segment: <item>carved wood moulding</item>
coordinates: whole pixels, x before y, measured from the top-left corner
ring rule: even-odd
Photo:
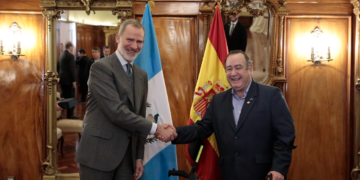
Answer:
[[[86,10],[87,13],[90,13],[90,11],[101,10],[107,10],[126,9],[130,10],[133,6],[133,1],[131,0],[40,0],[40,7],[44,9],[53,9],[74,10]]]

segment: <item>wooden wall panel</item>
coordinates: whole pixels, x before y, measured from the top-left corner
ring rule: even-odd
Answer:
[[[102,49],[104,45],[105,47],[105,33],[103,31],[103,26],[93,26],[92,36],[94,44],[94,46],[96,46],[100,48],[101,55],[102,53],[103,55],[103,51]]]
[[[153,20],[159,46],[162,65],[169,101],[172,118],[174,126],[182,126],[187,125],[189,117],[191,104],[193,99],[193,93],[195,88],[197,75],[196,70],[197,68],[195,47],[197,43],[195,36],[195,23],[196,21],[194,17],[159,17],[153,16]],[[186,165],[186,156],[185,145],[177,145],[177,151],[178,169],[189,171]],[[136,18],[141,22],[141,17]]]
[[[350,104],[349,99],[350,89],[349,85],[350,75],[350,53],[349,48],[351,44],[350,37],[350,17],[334,17],[320,17],[319,19],[312,17],[289,17],[286,21],[286,65],[286,77],[288,81],[286,91],[286,98],[294,120],[296,132],[296,138],[295,143],[298,147],[293,153],[293,160],[290,168],[289,179],[293,180],[314,179],[350,179],[350,164],[349,160],[350,144],[349,139],[351,132],[349,128],[349,114]],[[331,53],[334,61],[328,62],[324,62],[318,66],[305,60],[310,59],[311,47],[310,42],[311,32],[317,25],[323,32],[325,37],[325,41],[324,45],[331,47]]]
[[[91,51],[94,46],[96,46],[100,48],[101,55],[102,54],[102,48],[105,44],[105,35],[103,31],[103,27],[101,26],[95,26],[79,24],[76,24],[77,42],[76,51],[77,53],[79,49],[84,49],[87,55],[92,60],[92,56]]]
[[[46,110],[45,103],[43,78],[45,67],[45,20],[42,15],[1,14],[0,15],[0,36],[4,36],[4,33],[9,30],[9,26],[15,21],[22,29],[22,40],[21,44],[22,50],[22,54],[26,54],[16,61],[14,61],[8,56],[0,56],[0,102],[1,106],[0,111],[0,144],[1,148],[0,153],[0,178],[4,180],[6,176],[15,175],[17,179],[37,180],[42,178],[41,162],[45,160],[44,154],[45,140],[46,133],[45,126],[45,118],[44,114]]]
[[[12,11],[17,10],[34,11],[40,11],[42,10],[39,5],[40,4],[40,0],[11,0],[13,1],[5,0],[0,0],[0,5],[1,3],[0,10]]]
[[[76,51],[77,53],[79,49],[84,49],[87,55],[90,59],[92,58],[91,51],[91,50],[94,45],[93,39],[92,36],[92,27],[93,26],[89,25],[76,24],[77,43],[76,47]]]
[[[338,4],[332,3],[290,3],[286,4],[286,6],[290,11],[290,15],[351,15],[353,12],[353,7],[354,6],[349,3]]]
[[[111,34],[110,36],[109,34],[108,41],[108,45],[110,48],[110,50],[111,54],[115,52],[117,48],[116,38],[116,34]]]

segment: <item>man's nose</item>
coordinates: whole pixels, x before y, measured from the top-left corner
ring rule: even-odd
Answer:
[[[137,49],[137,45],[136,41],[135,41],[131,43],[131,48],[133,49]]]

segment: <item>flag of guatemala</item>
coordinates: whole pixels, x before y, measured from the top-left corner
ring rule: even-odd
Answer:
[[[136,64],[148,73],[148,96],[147,100],[148,104],[146,115],[146,118],[160,125],[166,123],[172,124],[172,119],[168,99],[163,73],[161,63],[159,50],[156,36],[149,5],[147,4],[143,15],[142,24],[145,29],[145,41],[141,52],[134,62]],[[179,178],[174,176],[168,177],[168,170],[175,168],[176,170],[177,168],[176,147],[169,142],[168,143],[164,143],[157,139],[152,135],[148,135],[145,147],[145,151],[143,163],[144,165],[144,172],[140,180],[176,180]]]

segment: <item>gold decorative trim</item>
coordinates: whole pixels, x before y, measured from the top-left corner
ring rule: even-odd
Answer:
[[[78,173],[70,173],[68,174],[58,174],[57,176],[57,180],[80,180],[80,177]]]
[[[42,12],[43,16],[45,16],[48,20],[49,21],[53,19],[57,19],[61,18],[61,17],[60,13],[61,15],[64,11],[63,10],[51,9],[43,9]]]
[[[360,4],[359,0],[352,0],[350,1],[353,6],[354,6],[353,12],[357,17],[359,21],[360,19]]]
[[[40,5],[39,3],[40,7],[45,8],[47,8],[56,7],[56,3],[55,0],[40,0]]]
[[[285,4],[287,4],[287,0],[278,0],[278,3],[282,6],[280,7],[285,7],[286,9]]]
[[[55,71],[55,73],[50,71],[49,69],[45,75],[45,78],[44,79],[47,84],[49,95],[51,95],[52,90],[52,86],[57,84],[59,80],[58,75]]]
[[[207,37],[205,38],[204,39],[204,44],[206,44],[207,39],[210,27],[209,26],[209,18],[214,12],[214,7],[210,7],[209,4],[209,0],[204,0],[204,3],[202,7],[200,7],[199,11],[203,16],[204,14],[204,24],[203,29],[204,37]]]
[[[266,9],[261,9],[263,10],[259,9],[254,9],[249,6],[249,4],[247,4],[246,7],[247,11],[256,18],[256,17],[263,16],[265,12],[266,13],[268,10]]]
[[[55,46],[56,42],[56,19],[60,18],[60,14],[64,10],[54,9],[43,9],[42,13],[45,18],[46,16],[47,22],[47,30],[48,34],[47,43],[47,71],[44,79],[47,86],[46,93],[47,91],[47,123],[46,134],[47,132],[46,141],[46,152],[47,156],[46,160],[42,164],[45,174],[44,178],[51,178],[52,176],[57,174],[57,165],[56,146],[57,142],[56,131],[56,87],[58,80],[58,76],[56,72],[56,50]]]
[[[54,175],[56,171],[54,167],[51,165],[50,160],[50,153],[49,155],[46,159],[46,161],[42,163],[43,169],[44,169],[45,175]],[[53,150],[52,146],[49,146],[48,144],[47,149]]]
[[[67,10],[84,10],[87,12],[98,10],[111,10],[119,8],[132,8],[133,6],[133,1],[131,0],[40,0],[40,7],[44,9],[47,8],[55,9],[59,8]]]
[[[286,0],[282,0],[278,3],[282,6],[278,9],[277,9],[276,13],[278,17],[278,21],[279,25],[277,40],[278,40],[277,48],[278,50],[277,54],[276,67],[274,68],[275,72],[274,72],[276,76],[282,76],[285,80],[283,69],[283,61],[284,43],[284,26],[285,16],[287,16],[290,12],[284,5],[286,4]]]
[[[122,20],[123,21],[131,17],[132,11],[129,9],[122,10],[122,9],[120,10],[114,10],[113,9],[112,14],[117,16],[117,18]]]
[[[91,10],[90,11],[90,6],[91,0],[81,0],[81,1],[85,7],[86,14],[89,15]],[[94,13],[95,15],[95,11],[93,11]]]
[[[126,7],[131,8],[133,7],[133,1],[129,0],[128,1],[122,0],[117,0],[116,3],[116,7],[120,8],[124,7],[125,9]]]

